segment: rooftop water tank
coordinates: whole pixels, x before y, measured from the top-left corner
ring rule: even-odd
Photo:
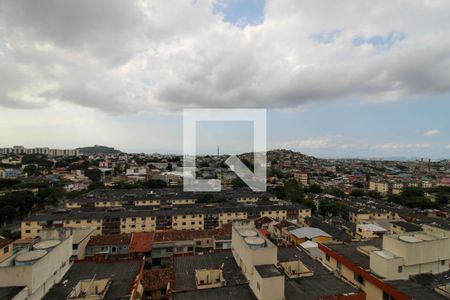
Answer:
[[[263,238],[256,236],[245,237],[245,242],[247,243],[250,248],[255,249],[261,248],[265,247],[266,242],[265,241]]]
[[[46,240],[37,243],[32,247],[36,250],[46,250],[48,251],[54,248],[60,244],[62,242],[58,240]]]
[[[255,237],[257,236],[257,232],[255,230],[247,229],[245,230],[243,230],[239,231],[240,235],[244,237],[244,238],[247,237]]]
[[[19,266],[27,265],[31,265],[41,258],[47,254],[47,251],[43,250],[33,250],[17,255],[15,258],[15,264]]]

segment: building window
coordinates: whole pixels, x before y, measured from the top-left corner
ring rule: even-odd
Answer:
[[[330,257],[327,253],[325,256],[325,257],[327,261],[330,261]]]
[[[441,263],[442,266],[446,265],[445,264],[445,260],[442,260]]]
[[[29,230],[25,230],[25,233],[31,233],[31,231]]]
[[[356,273],[354,273],[354,280],[363,285],[364,285],[364,278],[360,275]]]
[[[7,246],[3,249],[3,253],[5,254],[9,252],[9,246]]]
[[[257,284],[257,289],[260,290],[260,285],[258,281]]]
[[[402,266],[398,266],[398,273],[401,273],[403,271],[403,267]]]
[[[390,295],[385,292],[383,292],[383,298],[381,299],[386,300],[395,300],[395,299],[394,297]]]

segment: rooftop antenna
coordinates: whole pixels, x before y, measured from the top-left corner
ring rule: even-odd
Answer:
[[[218,144],[217,146],[217,155],[219,158],[220,154],[220,148]]]

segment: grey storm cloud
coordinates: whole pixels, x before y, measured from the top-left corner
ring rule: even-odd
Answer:
[[[268,1],[265,10],[264,23],[242,27],[225,22],[221,13],[214,12],[214,1],[196,1],[42,0],[36,1],[14,0],[0,0],[0,106],[22,109],[38,109],[52,102],[68,102],[115,114],[129,113],[155,109],[178,109],[186,107],[259,107],[282,108],[296,107],[308,101],[329,100],[352,96],[357,96],[375,101],[391,101],[401,99],[406,96],[444,93],[450,91],[450,20],[447,13],[450,8],[448,1],[353,1],[334,2],[316,1],[307,3],[294,0]]]

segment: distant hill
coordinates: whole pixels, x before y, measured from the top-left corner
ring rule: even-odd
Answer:
[[[111,147],[104,146],[98,145],[93,145],[95,146],[77,148],[79,149],[81,154],[86,155],[90,155],[109,154],[117,154],[121,153],[121,151]]]

